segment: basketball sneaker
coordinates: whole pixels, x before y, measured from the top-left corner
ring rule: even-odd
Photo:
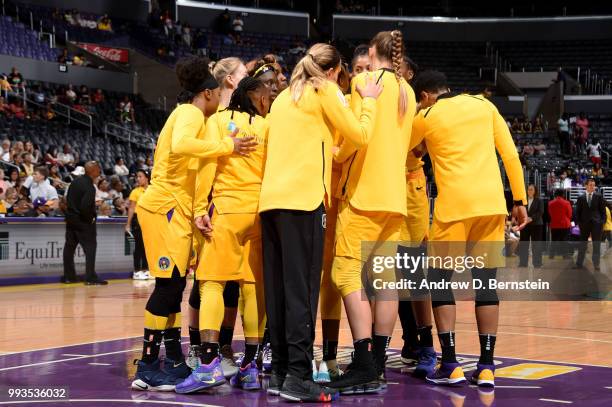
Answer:
[[[265,345],[264,346],[262,352],[262,369],[263,373],[270,373],[272,369],[272,351],[269,343]]]
[[[253,361],[243,368],[239,368],[237,374],[232,377],[230,381],[231,385],[234,387],[240,388],[244,390],[257,390],[261,389],[261,384],[259,378],[259,370],[255,361]]]
[[[487,365],[478,363],[476,369],[471,377],[471,382],[481,387],[495,387],[494,381],[494,377],[495,367],[494,365]]]
[[[441,362],[437,367],[431,374],[426,376],[426,381],[434,384],[445,385],[460,385],[465,383],[466,381],[464,373],[461,367],[458,363]]]
[[[400,359],[403,364],[412,365],[419,361],[420,348],[411,346],[404,342],[404,346],[402,348],[401,355]]]
[[[131,385],[131,389],[142,391],[174,391],[178,382],[183,380],[169,374],[161,368],[159,359],[152,363],[148,364],[141,360],[136,360],[133,362],[137,363],[137,369],[135,377]]]
[[[220,350],[221,359],[220,364],[226,379],[230,378],[234,376],[238,373],[239,368],[233,358],[234,354],[232,349],[230,345],[223,345]]]
[[[315,383],[317,381],[318,373],[317,367],[315,359],[313,359],[312,362],[312,379]]]
[[[164,370],[170,375],[177,378],[177,383],[185,379],[192,373],[192,369],[187,365],[185,360],[183,359],[180,361],[175,361],[166,357],[164,364]]]
[[[281,390],[286,377],[286,376],[278,374],[274,372],[272,372],[270,376],[270,378],[268,382],[267,393],[274,396],[279,396]]]
[[[220,360],[217,356],[210,364],[206,365],[202,364],[195,370],[181,383],[176,385],[175,392],[183,394],[193,393],[210,388],[222,385],[226,382],[221,366]]]
[[[280,392],[280,397],[288,401],[303,402],[330,402],[338,399],[338,391],[327,387],[322,386],[310,380],[303,380],[288,374],[285,379]]]
[[[316,383],[323,384],[331,382],[331,378],[328,367],[327,362],[328,361],[322,360],[319,366],[316,377],[314,380]],[[313,370],[313,377],[314,375],[314,368]]]
[[[423,347],[421,349],[417,364],[413,373],[415,377],[424,378],[433,373],[437,364],[437,356],[435,351],[433,347]]]
[[[199,345],[190,345],[189,348],[188,354],[186,359],[186,363],[190,368],[195,370],[196,369],[200,366],[201,361],[200,360],[201,349]]]
[[[349,369],[342,375],[329,383],[329,388],[338,389],[340,393],[344,395],[377,393],[383,389],[379,380],[379,376],[373,360],[367,361],[362,361],[354,357]]]

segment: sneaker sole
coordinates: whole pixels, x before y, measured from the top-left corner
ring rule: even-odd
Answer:
[[[381,383],[377,381],[373,381],[367,383],[348,387],[339,389],[340,394],[344,395],[363,394],[374,394],[379,392],[383,390]]]
[[[412,359],[401,357],[400,360],[403,363],[407,365],[413,365],[418,362],[416,359]]]
[[[281,391],[280,389],[271,389],[269,388],[265,391],[267,391],[267,394],[274,396],[279,396]]]
[[[413,373],[414,378],[415,377],[420,378],[425,378],[433,373],[435,369],[435,366],[432,366],[431,369],[427,369],[416,367]]]
[[[466,379],[464,378],[458,378],[452,379],[448,378],[434,379],[427,377],[426,376],[426,381],[433,384],[439,385],[443,385],[456,386],[466,383]]]
[[[139,391],[149,391],[170,392],[175,391],[175,385],[169,385],[153,386],[149,385],[140,379],[135,379],[131,385],[131,389]]]
[[[474,384],[475,384],[480,387],[489,387],[487,388],[495,387],[494,381],[492,380],[479,380],[473,379],[470,381]]]
[[[280,397],[288,401],[297,402],[330,402],[336,400],[338,397],[334,395],[329,395],[329,397],[324,399],[318,398],[314,398],[310,395],[296,392],[290,392],[280,391]]]
[[[201,391],[220,386],[226,383],[227,382],[224,378],[223,380],[218,381],[213,384],[204,383],[203,382],[201,386],[194,387],[187,389],[181,389],[175,388],[175,392],[179,394],[188,394],[197,392]]]

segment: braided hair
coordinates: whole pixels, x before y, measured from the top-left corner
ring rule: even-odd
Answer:
[[[248,76],[240,81],[237,88],[233,92],[228,106],[226,110],[229,110],[248,113],[251,117],[258,115],[259,113],[251,100],[250,93],[254,92],[260,89],[265,88],[265,84],[261,80]]]
[[[395,76],[399,86],[398,112],[401,119],[404,116],[407,110],[407,93],[405,88],[402,84],[402,64],[404,60],[404,53],[405,55],[403,36],[400,30],[394,30],[392,31],[383,31],[378,33],[372,40],[370,44],[371,46],[375,47],[377,55],[381,58],[391,62]]]

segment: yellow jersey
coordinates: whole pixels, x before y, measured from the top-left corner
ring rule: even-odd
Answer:
[[[526,202],[526,195],[522,169],[518,154],[506,122],[493,104],[481,96],[459,95],[452,97],[440,97],[434,106],[421,110],[414,120],[410,150],[425,140],[432,163],[438,194],[434,208],[434,217],[441,222],[451,222],[481,216],[508,214],[496,150],[500,155],[509,178],[514,200]]]
[[[265,160],[268,125],[266,119],[260,116],[251,116],[247,113],[228,110],[224,110],[213,115],[208,119],[204,139],[208,142],[218,142],[238,128],[237,137],[241,138],[251,136],[258,142],[256,149],[247,156],[234,155],[215,158],[202,159],[197,180],[196,195],[194,203],[194,216],[202,216],[208,212],[208,199],[211,189],[213,190],[212,199],[218,214],[239,213],[257,213]]]
[[[604,225],[604,231],[612,231],[612,218],[610,210],[606,205],[606,222]]]
[[[332,152],[334,131],[338,131],[340,136],[359,147],[366,145],[370,141],[376,110],[376,102],[373,98],[358,99],[361,106],[360,114],[355,116],[349,107],[343,94],[336,84],[327,80],[316,90],[312,84],[305,85],[301,98],[297,102],[293,102],[289,88],[280,93],[273,103],[271,111],[267,118],[269,125],[268,148],[259,206],[259,212],[275,209],[286,209],[312,211],[323,203],[328,205],[332,194],[330,186],[331,182]]]
[[[131,191],[129,195],[128,200],[131,201],[138,203],[138,202],[144,193],[145,192],[145,188],[141,187],[136,187]]]
[[[138,202],[138,206],[155,213],[165,213],[178,206],[186,216],[192,216],[193,200],[195,192],[195,181],[197,174],[197,166],[193,164],[192,158],[205,158],[231,154],[234,150],[232,138],[226,137],[219,141],[204,141],[204,115],[201,110],[191,104],[183,104],[174,109],[167,120],[159,136],[154,156],[154,164],[150,185]]]
[[[416,101],[414,92],[403,78],[398,82],[392,70],[384,68],[376,71],[359,74],[352,82],[351,108],[357,116],[361,114],[362,99],[356,89],[357,84],[363,86],[368,76],[374,76],[378,83],[383,85],[383,91],[376,101],[377,111],[372,139],[366,146],[359,147],[354,145],[350,141],[345,141],[335,159],[343,160],[348,153],[353,155],[344,161],[343,172],[339,187],[343,198],[348,200],[353,207],[366,211],[392,212],[406,215],[406,162],[411,135],[413,121],[416,111]],[[398,112],[398,103],[400,86],[405,89],[407,96],[407,110],[401,118]]]

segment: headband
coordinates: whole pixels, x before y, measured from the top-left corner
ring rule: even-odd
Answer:
[[[215,89],[219,87],[218,83],[213,76],[209,76],[199,85],[192,90],[193,89],[185,89],[189,92],[194,93],[192,94],[197,94],[205,90],[211,90]]]
[[[264,64],[255,71],[253,75],[254,78],[257,78],[268,72],[272,71],[275,72],[275,70],[272,64]]]

